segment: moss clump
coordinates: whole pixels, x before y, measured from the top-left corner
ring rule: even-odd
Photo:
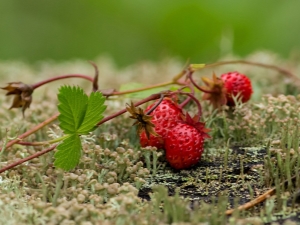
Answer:
[[[53,166],[53,153],[49,153],[1,174],[0,185],[0,224],[102,224],[106,225],[123,224],[239,224],[272,224],[275,220],[280,224],[293,224],[292,220],[299,220],[300,211],[297,198],[297,188],[300,184],[299,173],[300,164],[299,143],[299,97],[290,95],[294,90],[287,90],[290,84],[273,82],[273,78],[279,79],[281,75],[268,73],[262,79],[256,74],[261,74],[259,69],[251,69],[256,93],[260,93],[261,87],[267,85],[263,93],[273,93],[267,95],[255,94],[253,101],[246,104],[238,105],[234,110],[224,109],[212,112],[210,106],[203,103],[204,119],[211,132],[212,139],[206,143],[205,151],[200,162],[189,170],[175,171],[165,162],[163,152],[152,147],[140,148],[135,129],[126,115],[117,118],[101,126],[93,133],[82,137],[83,155],[79,164],[74,170],[67,172],[56,170]],[[41,90],[35,97],[24,121],[18,110],[6,111],[10,103],[1,95],[0,124],[1,145],[52,115],[56,112],[56,89]],[[149,74],[170,74],[170,78],[179,71],[182,66],[173,60],[158,65],[148,64],[134,66],[130,69],[119,71],[99,63],[104,85],[110,84],[116,87],[118,82],[129,82],[121,75],[131,74],[128,80]],[[1,167],[42,150],[41,147],[15,145],[0,153]],[[227,209],[234,208],[260,195],[272,187],[276,187],[276,195],[247,211],[236,211],[229,218],[224,213]],[[27,141],[41,141],[61,136],[61,131],[55,123],[28,137]],[[42,77],[55,72],[63,73],[71,68],[86,70],[82,63],[55,65],[50,69],[40,68],[39,72]],[[125,107],[125,103],[131,101],[126,97],[116,99],[112,98],[108,100],[108,114]],[[27,81],[34,80],[31,74],[39,74],[22,63]],[[118,73],[121,78],[114,83],[110,75]],[[277,62],[273,56],[265,55],[272,64]],[[5,65],[0,63],[0,72],[14,64]],[[189,111],[196,111],[191,104]],[[82,87],[87,84],[79,83]]]

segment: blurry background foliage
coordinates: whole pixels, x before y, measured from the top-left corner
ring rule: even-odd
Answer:
[[[300,48],[300,0],[283,1],[265,0],[171,0],[121,0],[115,1],[105,0],[3,0],[0,3],[0,60],[19,59],[31,63],[41,60],[50,59],[60,61],[78,58],[92,60],[101,55],[111,56],[120,67],[142,60],[159,60],[167,56],[175,56],[185,61],[189,58],[192,63],[212,62],[229,53],[233,53],[242,57],[257,50],[269,50],[277,53],[283,57],[298,56]]]

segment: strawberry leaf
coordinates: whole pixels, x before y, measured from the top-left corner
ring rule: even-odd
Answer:
[[[105,100],[101,92],[92,92],[89,98],[88,104],[83,121],[81,125],[77,131],[77,133],[84,134],[86,134],[94,130],[97,123],[103,119],[103,117],[102,113],[105,111],[106,107],[104,104]]]
[[[62,143],[58,145],[57,149],[58,151],[54,154],[55,160],[54,165],[65,170],[69,170],[74,168],[78,163],[80,159],[81,153],[81,143],[79,135],[84,135],[89,133],[96,129],[97,125],[103,118],[103,113],[106,108],[104,104],[106,98],[99,92],[93,92],[89,97],[84,93],[82,89],[78,87],[62,86],[59,90],[58,98],[59,102],[58,109],[60,113],[58,118],[60,122],[60,127],[66,135]]]
[[[59,109],[60,114],[58,118],[60,122],[60,127],[64,132],[66,134],[71,134],[76,133],[78,129],[81,125],[83,121],[85,114],[87,106],[88,101],[88,97],[83,91],[83,90],[78,87],[62,86],[59,90],[58,99],[60,103],[58,106],[58,111]]]
[[[60,144],[58,145],[57,150],[58,150],[54,155],[55,159],[54,166],[65,170],[69,170],[74,168],[79,162],[81,155],[81,143],[80,138],[77,134],[73,134],[68,137]]]

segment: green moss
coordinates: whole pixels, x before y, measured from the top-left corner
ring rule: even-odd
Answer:
[[[205,142],[205,150],[199,163],[189,170],[177,171],[171,168],[165,160],[163,152],[152,148],[140,148],[135,128],[131,126],[133,122],[125,114],[99,127],[94,133],[81,137],[83,145],[83,156],[78,166],[74,170],[67,172],[58,171],[53,166],[53,151],[1,174],[0,185],[0,220],[10,224],[84,224],[84,220],[95,224],[206,224],[261,224],[300,215],[300,211],[295,194],[300,184],[299,173],[300,168],[299,139],[299,98],[294,96],[280,95],[255,96],[256,101],[245,104],[240,104],[233,110],[226,108],[213,111],[209,105],[203,104],[203,119],[211,130],[210,135],[213,137]],[[17,110],[8,111],[4,108],[0,109],[1,136],[2,144],[52,115],[56,112],[54,93],[51,89],[43,94],[41,99],[35,99],[31,108],[26,114],[26,121]],[[2,167],[10,163],[42,150],[42,147],[14,145],[13,147],[1,152],[0,163]],[[225,217],[225,209],[234,208],[257,197],[272,187],[276,187],[276,195],[247,211],[235,211],[231,217]],[[30,136],[28,141],[43,141],[59,137],[61,132],[56,122]],[[108,115],[124,107],[128,99],[120,98],[108,100]],[[283,83],[274,85],[270,74],[268,91],[281,90],[287,86]],[[10,107],[2,95],[0,101],[3,107]],[[189,105],[188,110],[195,112],[194,105]],[[253,83],[261,81],[253,75]],[[27,74],[29,80],[34,78]],[[259,70],[252,69],[254,74]],[[202,98],[198,92],[197,97]]]

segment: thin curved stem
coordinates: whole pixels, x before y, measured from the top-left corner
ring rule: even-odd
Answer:
[[[223,65],[234,64],[243,64],[256,66],[265,68],[277,71],[278,72],[282,73],[286,75],[291,78],[299,80],[299,78],[294,74],[286,69],[273,65],[266,64],[257,62],[253,62],[245,60],[234,60],[230,61],[223,61],[215,63],[209,64],[208,64],[203,68],[210,68]]]
[[[36,158],[53,150],[54,150],[57,145],[54,145],[44,150],[40,151],[25,158],[17,161],[0,169],[0,173],[2,173],[21,164],[30,160]]]
[[[136,107],[149,101],[154,100],[161,98],[161,93],[157,94],[154,94],[142,100],[135,103],[134,106]],[[115,113],[111,115],[106,117],[97,124],[97,126],[99,126],[104,123],[118,116],[123,114],[124,113],[128,111],[125,109],[121,110],[120,111]],[[174,93],[173,91],[172,95]],[[165,93],[164,95],[166,95]],[[170,95],[169,93],[168,95]]]
[[[253,62],[245,60],[233,60],[229,61],[222,61],[214,63],[208,64],[207,63],[204,67],[200,67],[197,69],[193,69],[193,71],[206,69],[224,65],[235,64],[242,64],[256,66],[268,69],[274,70],[285,75],[286,76],[296,81],[298,86],[300,86],[300,78],[290,71],[286,69],[273,65],[266,64],[257,62]],[[176,78],[179,79],[184,76],[184,73],[180,73],[182,74],[178,74]]]
[[[32,85],[32,88],[35,89],[43,85],[57,80],[69,78],[80,78],[85,79],[91,82],[94,82],[94,78],[91,77],[86,75],[78,74],[70,74],[66,75],[63,75],[50,78],[39,82]]]
[[[5,147],[8,148],[17,143],[26,137],[34,133],[38,130],[52,122],[57,119],[57,118],[59,114],[60,113],[56,113],[56,114],[47,119],[34,127],[24,133],[20,135],[15,139],[11,141],[9,141]],[[0,151],[2,151],[2,148],[0,148]]]
[[[181,109],[185,107],[190,101],[191,100],[193,99],[191,97],[187,97],[183,102],[179,104],[179,108],[181,108]],[[194,89],[192,85],[188,85],[187,87],[189,88],[191,92],[189,93],[193,95],[194,95],[195,91],[194,93]]]
[[[164,98],[164,96],[161,92],[160,97],[160,98],[158,102],[147,112],[146,111],[146,115],[150,115],[157,107],[163,100]]]
[[[226,215],[230,215],[236,210],[246,210],[253,207],[254,206],[264,201],[268,198],[275,194],[276,193],[276,189],[274,188],[269,190],[262,195],[259,196],[251,201],[248,202],[243,205],[242,205],[235,209],[230,209],[225,212]]]
[[[39,146],[46,145],[46,143],[44,142],[30,142],[20,141],[16,144],[27,146]]]
[[[99,87],[98,87],[99,71],[97,66],[96,63],[95,63],[91,61],[89,61],[92,66],[94,67],[95,71],[95,73],[93,81],[93,92],[97,91]]]
[[[201,118],[202,114],[202,109],[201,105],[199,101],[193,94],[184,92],[180,92],[180,94],[186,95],[193,100],[194,100],[194,101],[196,104],[198,108],[198,113],[199,119]]]
[[[134,89],[130,90],[124,91],[119,92],[117,91],[107,94],[103,93],[103,95],[108,96],[117,95],[121,95],[133,93],[147,90],[156,88],[163,87],[174,84],[178,84],[176,82],[172,81],[168,82],[166,82],[154,85],[146,86],[148,87]]]
[[[54,145],[50,147],[25,158],[17,161],[11,164],[0,169],[0,173],[15,167],[21,164],[34,158],[36,158],[51,151],[55,149],[57,145]],[[34,132],[42,127],[41,124],[44,126],[55,119],[56,119],[59,114],[60,113],[57,113],[46,121],[40,124],[29,131],[21,135],[16,139],[8,143],[6,147],[9,147],[16,143],[20,142],[22,138],[23,138]],[[161,98],[161,93],[157,94],[154,94],[145,99],[142,100],[134,104],[135,107],[149,101],[154,100]],[[124,109],[112,115],[105,118],[97,124],[98,126],[112,119],[117,116],[121,115],[127,111],[128,110]],[[21,142],[21,144],[29,145],[33,143],[27,142]],[[174,92],[170,94],[172,94],[176,93]],[[165,94],[168,95],[170,95],[169,94]]]
[[[230,215],[236,210],[246,210],[253,207],[258,204],[264,201],[270,197],[276,194],[276,188],[272,188],[261,195],[250,201],[242,205],[235,209],[230,209],[225,212],[226,215]],[[296,182],[298,175],[292,176],[290,180],[288,179],[282,182],[279,186],[282,187],[286,187],[289,185],[290,181],[291,179],[291,181],[296,183]],[[295,185],[296,187],[296,184]]]
[[[198,85],[196,83],[193,79],[192,76],[194,71],[193,70],[189,70],[188,74],[187,75],[188,79],[190,79],[190,80],[195,87],[199,90],[205,93],[217,93],[214,91],[204,89]]]

